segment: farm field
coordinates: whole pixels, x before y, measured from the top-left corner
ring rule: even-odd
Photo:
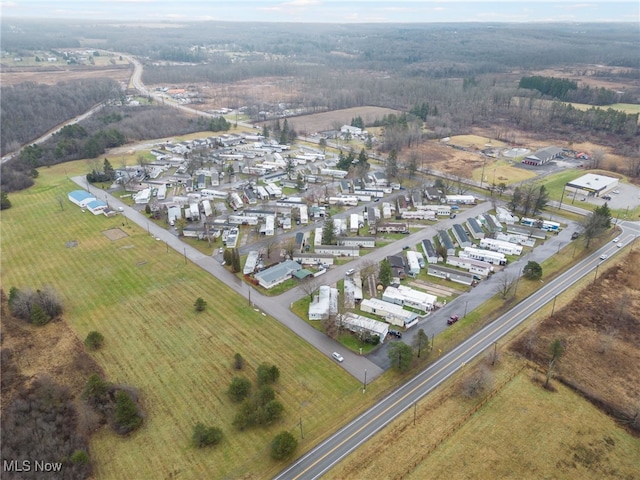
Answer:
[[[386,108],[370,106],[358,107],[300,116],[287,119],[289,126],[300,132],[308,132],[309,134],[322,131],[334,129],[336,126],[349,125],[352,119],[359,116],[362,118],[365,124],[370,123],[377,119],[382,119],[383,115],[396,114],[400,114],[397,110]]]
[[[98,479],[178,477],[183,478],[269,478],[284,466],[268,459],[268,443],[280,430],[298,433],[301,420],[305,439],[300,439],[299,454],[365,407],[359,383],[330,360],[319,353],[273,319],[254,311],[225,285],[191,263],[185,264],[183,257],[132,224],[122,226],[119,219],[84,213],[65,198],[68,192],[78,187],[64,176],[84,171],[86,164],[82,161],[43,169],[33,188],[11,195],[12,209],[3,212],[2,261],[2,288],[39,288],[50,283],[62,296],[65,308],[64,320],[81,341],[93,329],[105,335],[105,346],[93,356],[111,382],[131,385],[139,390],[146,418],[142,429],[123,439],[104,429],[92,436],[90,452]],[[277,365],[281,373],[275,395],[286,406],[283,422],[270,428],[237,432],[230,424],[237,410],[225,393],[233,375],[233,355],[238,351],[247,363],[242,374],[254,381],[256,367],[263,362]],[[193,425],[198,421],[222,428],[226,437],[216,449],[197,450],[188,445]],[[384,377],[370,385],[369,402],[390,384]],[[209,302],[206,311],[197,315],[192,304],[198,296]],[[123,238],[111,240],[103,233],[111,228],[123,232]],[[76,247],[67,247],[69,241],[78,242]]]

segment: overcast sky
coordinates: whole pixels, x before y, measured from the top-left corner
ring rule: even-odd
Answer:
[[[594,1],[556,0],[500,0],[494,1],[472,0],[238,0],[9,0],[1,0],[0,11],[2,17],[111,19],[123,21],[182,21],[205,20],[289,22],[359,23],[377,22],[615,22],[639,22],[640,0],[598,0]]]

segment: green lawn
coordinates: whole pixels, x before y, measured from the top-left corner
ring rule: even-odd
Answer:
[[[359,382],[275,320],[250,309],[246,300],[184,258],[130,222],[123,228],[119,218],[97,217],[82,211],[66,199],[67,192],[79,188],[64,176],[82,173],[86,165],[80,162],[43,169],[33,188],[9,195],[14,207],[2,212],[2,288],[38,288],[50,284],[61,294],[64,304],[64,318],[81,340],[93,329],[103,333],[106,345],[94,355],[111,381],[138,387],[146,415],[143,429],[124,439],[104,429],[92,438],[90,452],[95,464],[96,479],[121,478],[153,479],[178,475],[182,478],[270,478],[283,466],[268,459],[268,443],[282,428],[297,433],[301,417],[306,435],[299,448],[303,451],[364,408]],[[234,353],[242,353],[247,365],[244,374],[253,379],[260,362],[276,363],[282,374],[275,391],[285,406],[285,421],[271,428],[239,432],[230,425],[236,409],[224,393],[235,372],[232,367]],[[198,421],[223,428],[225,439],[219,447],[198,451],[189,446],[190,429]],[[129,236],[111,241],[101,232],[117,227]],[[371,384],[371,401],[378,392],[389,388],[389,379]],[[197,315],[192,305],[198,296],[208,301],[207,311]],[[75,248],[67,248],[67,241],[77,241]],[[58,198],[64,197],[62,210]]]

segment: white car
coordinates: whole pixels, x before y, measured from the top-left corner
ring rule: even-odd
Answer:
[[[619,242],[620,238],[621,237],[617,237],[613,239],[613,243],[615,243]]]
[[[599,258],[602,260],[605,260],[609,257],[605,254],[602,254]]]
[[[351,274],[355,273],[355,268],[354,270],[353,268],[348,270],[344,273],[347,275],[353,275]]]
[[[342,355],[341,355],[337,352],[333,352],[331,356],[339,362],[343,362],[344,359]]]

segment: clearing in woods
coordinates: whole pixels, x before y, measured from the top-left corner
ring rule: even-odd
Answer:
[[[11,194],[12,208],[2,213],[2,287],[37,288],[50,284],[62,295],[64,307],[64,321],[81,341],[93,329],[104,335],[105,345],[92,355],[110,382],[132,385],[139,390],[146,417],[142,429],[123,439],[104,427],[91,438],[91,454],[97,478],[154,478],[177,475],[181,478],[270,478],[286,465],[269,459],[268,443],[282,430],[298,431],[301,418],[305,440],[299,439],[299,454],[353,417],[364,406],[360,383],[277,321],[248,307],[247,302],[218,280],[156,240],[131,222],[122,228],[120,217],[109,218],[87,214],[66,200],[61,209],[57,199],[78,187],[65,177],[84,173],[87,163],[80,161],[43,168],[33,188]],[[239,432],[231,423],[239,407],[229,401],[226,392],[233,375],[241,374],[254,381],[257,366],[263,362],[278,366],[281,376],[275,387],[277,399],[284,403],[284,419],[276,425]],[[195,449],[189,445],[193,425],[199,421],[222,429],[226,438],[214,449]],[[384,376],[370,386],[372,397],[389,387],[390,381]],[[112,229],[125,231],[127,239],[111,240],[101,233]],[[242,372],[233,370],[233,354],[240,353],[246,361]],[[196,313],[193,302],[200,296],[209,303],[205,312]],[[38,252],[38,268],[33,268],[33,252]],[[59,321],[36,333],[54,330]],[[77,242],[75,249],[66,247],[70,238]],[[37,354],[31,349],[22,352],[26,358]]]

